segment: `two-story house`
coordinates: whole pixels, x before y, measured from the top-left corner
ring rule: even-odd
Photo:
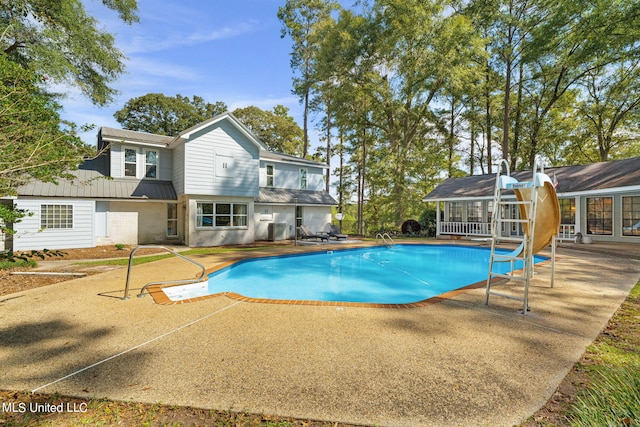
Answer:
[[[1,201],[29,211],[30,215],[12,226],[17,233],[3,245],[14,250],[79,248],[115,244],[139,244],[180,243],[193,247],[245,244],[259,240],[293,238],[297,225],[304,224],[315,230],[322,230],[331,220],[331,207],[338,204],[324,189],[325,164],[287,155],[268,152],[262,142],[230,113],[224,113],[171,137],[105,127],[100,128],[97,139],[98,157],[83,163],[75,173],[77,180],[60,180],[58,184],[34,182],[20,188],[17,198]]]

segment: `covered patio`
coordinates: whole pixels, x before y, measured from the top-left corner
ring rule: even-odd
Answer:
[[[583,165],[545,168],[545,172],[557,182],[556,189],[560,203],[561,221],[558,237],[562,240],[575,241],[578,233],[595,242],[615,242],[640,243],[640,228],[635,226],[640,220],[640,157]],[[467,237],[472,238],[488,237],[492,236],[491,223],[494,201],[495,173],[447,179],[422,200],[436,205],[436,237],[441,238]],[[500,235],[507,236],[522,235],[522,228],[511,222],[500,231]],[[530,180],[531,171],[520,171],[510,174],[519,181]],[[503,216],[514,218],[518,216],[518,210],[514,209]]]

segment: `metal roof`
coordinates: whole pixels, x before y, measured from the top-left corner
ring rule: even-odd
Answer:
[[[580,193],[631,187],[640,187],[640,157],[627,159],[595,163],[587,165],[579,165],[549,168],[545,168],[545,173],[551,177],[555,176],[558,183],[557,193],[562,194]],[[494,174],[476,175],[464,177],[447,179],[425,197],[422,201],[453,199],[493,197],[495,182],[495,172]],[[519,181],[526,181],[531,179],[531,171],[518,171],[510,174]]]
[[[338,204],[336,200],[328,193],[324,191],[298,190],[271,188],[260,188],[258,197],[255,199],[255,203],[275,204],[294,204],[294,199],[298,197],[298,205],[325,205],[334,206]]]
[[[34,181],[28,184],[18,188],[18,195],[23,196],[82,198],[109,199],[138,199],[161,200],[177,200],[177,196],[172,183],[167,181],[144,179],[142,180],[109,178],[95,170],[78,170],[73,172],[77,180],[58,179],[58,184],[38,181]]]
[[[102,139],[110,141],[115,141],[134,142],[151,144],[162,145],[166,146],[177,138],[168,136],[154,134],[136,131],[106,127],[100,127],[99,133]]]
[[[281,153],[277,153],[268,151],[260,151],[260,160],[270,160],[278,162],[295,163],[302,165],[309,166],[319,167],[327,169],[328,167],[326,163],[314,161],[291,155]]]

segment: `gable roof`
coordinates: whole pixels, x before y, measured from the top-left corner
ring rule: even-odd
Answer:
[[[616,189],[635,189],[640,190],[640,157],[627,159],[595,163],[587,165],[579,165],[549,168],[545,168],[545,173],[551,177],[555,176],[558,182],[557,193],[566,196],[574,194]],[[476,198],[489,198],[493,197],[495,182],[495,173],[491,174],[478,175],[456,178],[449,178],[442,183],[425,197],[422,201],[448,200]],[[531,171],[517,171],[510,174],[519,181],[526,181],[531,179]]]
[[[165,146],[169,145],[175,138],[175,137],[166,136],[143,132],[105,127],[101,127],[99,130],[99,134],[98,138],[110,142],[130,142]]]
[[[310,160],[295,156],[286,154],[267,151],[262,150],[260,153],[260,159],[263,160],[276,162],[295,163],[304,166],[320,167],[321,168],[328,169],[328,165],[326,163]]]
[[[104,199],[134,199],[157,200],[177,200],[177,195],[172,183],[168,181],[145,179],[139,180],[128,178],[124,179],[108,178],[97,170],[81,170],[72,172],[78,180],[59,179],[58,184],[39,181],[34,181],[18,188],[17,191],[20,196],[45,197],[85,198]]]
[[[248,140],[261,150],[266,150],[267,148],[263,142],[259,140],[257,136],[232,114],[228,112],[225,112],[195,125],[181,132],[175,137],[175,141],[172,144],[176,141],[181,140],[188,140],[191,135],[207,127],[224,120],[229,122],[248,138]]]

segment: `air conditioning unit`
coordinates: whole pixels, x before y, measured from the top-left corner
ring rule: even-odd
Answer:
[[[273,241],[286,240],[286,227],[287,229],[286,223],[268,223],[268,240]]]

